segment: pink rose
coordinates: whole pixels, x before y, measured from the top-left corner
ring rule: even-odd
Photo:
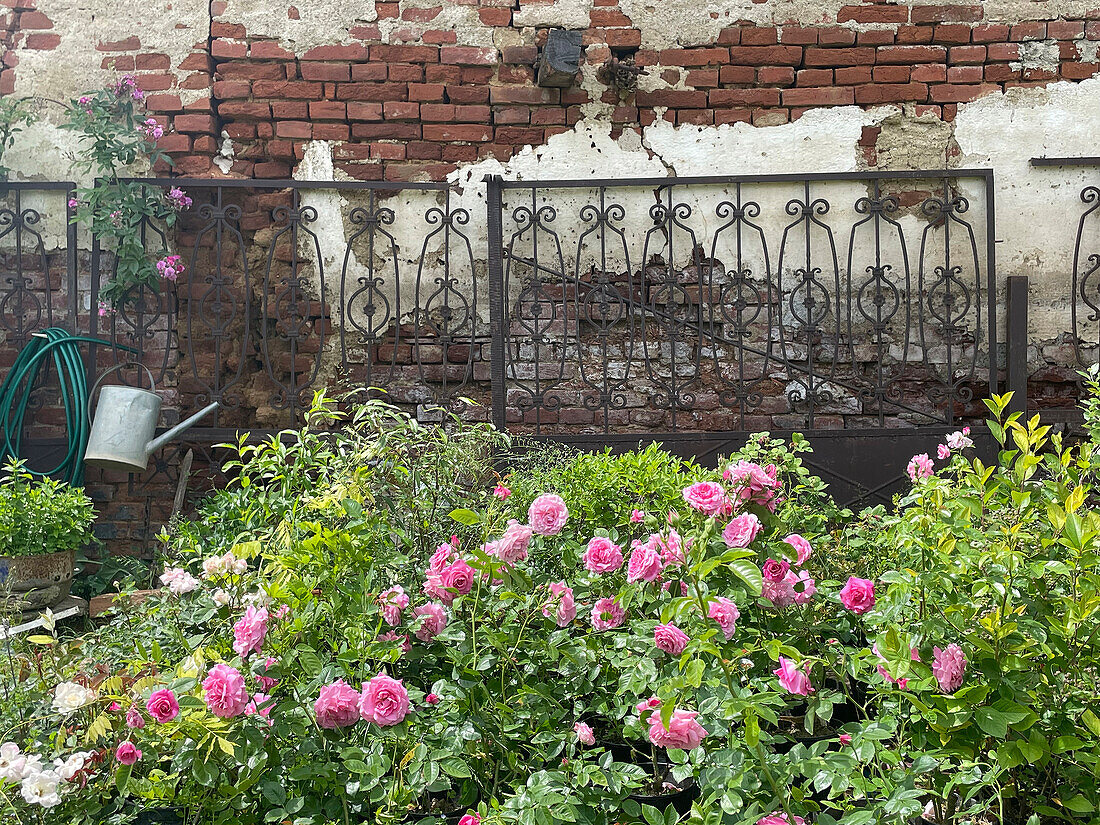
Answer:
[[[792,825],[786,814],[782,812],[776,812],[763,817],[757,821],[755,825]],[[802,817],[795,815],[793,825],[805,825],[805,821]]]
[[[286,604],[282,604],[277,609],[274,616],[277,620],[282,620],[287,618],[290,614],[291,610],[290,606]]]
[[[492,495],[501,501],[505,500],[511,495],[512,491],[507,487],[502,484],[498,484],[493,488]]]
[[[906,471],[912,482],[916,483],[919,479],[931,477],[933,474],[933,462],[926,453],[922,454],[914,455],[907,466]]]
[[[708,617],[716,622],[722,631],[725,638],[729,642],[736,630],[736,622],[739,617],[739,611],[734,602],[724,597],[720,597],[708,603]]]
[[[638,509],[632,509],[630,517],[630,523],[640,523],[644,522],[645,514],[644,512]]]
[[[474,813],[467,814],[460,818],[458,825],[480,825],[480,816],[476,812]]]
[[[444,542],[439,545],[430,558],[429,563],[429,571],[439,574],[443,568],[447,566],[453,558],[456,552],[454,546],[455,542]]]
[[[723,475],[724,479],[729,483],[732,496],[742,503],[755,503],[763,506],[773,513],[780,500],[777,468],[770,464],[766,468],[752,462],[741,460],[727,468]]]
[[[494,543],[493,554],[504,563],[514,564],[526,559],[528,555],[528,546],[534,531],[532,527],[520,524],[517,520],[511,519],[508,524],[501,538]]]
[[[123,765],[132,766],[142,757],[142,751],[137,748],[132,741],[127,740],[119,744],[116,750],[115,755],[116,759]]]
[[[591,572],[598,574],[614,572],[622,566],[623,556],[620,547],[612,542],[609,538],[602,536],[596,536],[589,540],[583,557],[585,568]]]
[[[267,632],[268,611],[262,607],[248,606],[244,615],[233,627],[234,637],[233,651],[243,658],[247,658],[252,652],[260,652]]]
[[[277,664],[277,660],[273,657],[267,657],[254,677],[261,690],[266,692],[271,690],[278,684],[278,680],[265,675],[273,665]]]
[[[779,660],[779,668],[774,671],[779,680],[780,685],[789,692],[796,695],[807,696],[814,691],[808,677],[799,670],[796,663],[781,656]]]
[[[728,547],[733,548],[747,548],[762,529],[762,525],[757,516],[751,513],[743,513],[729,522],[723,530],[722,537]]]
[[[596,631],[602,631],[618,627],[623,623],[625,616],[625,611],[614,598],[602,598],[595,602],[591,612],[591,620],[593,627]]]
[[[595,745],[595,738],[593,729],[588,725],[582,722],[576,722],[574,725],[574,731],[579,743],[588,746]]]
[[[964,672],[967,664],[967,660],[963,651],[957,644],[953,643],[942,649],[934,646],[934,660],[932,666],[932,671],[942,691],[946,693],[953,693],[962,685]]]
[[[884,666],[886,660],[880,653],[875,643],[872,648],[872,652],[879,658],[881,663],[876,665],[877,672],[888,682],[895,685],[902,690],[907,690],[908,678],[899,678],[895,679]],[[911,661],[920,661],[919,652],[917,648],[911,646]]]
[[[682,494],[686,503],[694,509],[708,516],[717,516],[729,514],[732,510],[732,506],[722,485],[715,482],[704,481],[695,483],[683,489]]]
[[[248,696],[242,674],[233,667],[223,664],[217,664],[210,669],[202,684],[206,705],[211,712],[222,718],[232,718],[242,714],[248,702]]]
[[[851,744],[852,740],[852,736],[849,734],[841,734],[837,737],[840,744],[846,746]]]
[[[946,445],[950,450],[961,451],[974,446],[973,440],[969,438],[970,428],[966,427],[959,431],[954,432],[945,437]]]
[[[548,618],[554,618],[556,623],[560,627],[565,627],[572,623],[577,614],[573,591],[563,580],[562,582],[550,583],[551,601],[542,608],[542,614]]]
[[[441,572],[440,577],[443,587],[450,591],[455,591],[459,595],[466,595],[471,591],[476,574],[473,568],[466,562],[460,559],[450,564]]]
[[[128,709],[125,719],[125,723],[128,728],[135,729],[142,729],[145,725],[145,721],[136,703]]]
[[[667,748],[675,748],[687,751],[699,746],[708,733],[695,719],[697,712],[677,709],[672,713],[667,729],[662,722],[660,713],[654,712],[649,715],[649,739],[655,746]]]
[[[410,704],[407,692],[401,680],[396,680],[381,672],[362,685],[363,690],[359,706],[361,718],[383,727],[396,725],[403,721],[408,713]]]
[[[408,653],[411,648],[411,644],[409,643],[407,634],[399,634],[392,631],[386,633],[380,634],[375,641],[382,641],[399,642],[400,649],[402,654]]]
[[[152,693],[146,704],[146,708],[150,715],[159,723],[166,723],[171,721],[179,715],[179,705],[172,691],[166,687]]]
[[[408,605],[410,600],[408,596],[400,585],[393,585],[380,594],[378,598],[384,620],[391,626],[396,626],[400,621],[403,611]]]
[[[816,592],[816,584],[814,580],[807,571],[801,570],[796,577],[793,571],[789,572],[786,578],[790,579],[789,583],[791,587],[795,604],[802,605],[809,603]]]
[[[361,699],[361,694],[341,679],[321,688],[314,705],[315,715],[319,726],[324,729],[332,729],[348,727],[356,723],[360,718],[359,704]]]
[[[686,550],[691,544],[691,540],[684,541],[676,530],[671,528],[666,539],[657,534],[650,536],[650,543],[655,542],[661,551],[661,560],[666,567],[680,567],[686,563]]]
[[[840,592],[841,602],[845,608],[857,614],[864,614],[871,610],[876,602],[873,582],[869,580],[855,577],[850,577]]]
[[[440,697],[434,693],[430,693],[425,696],[425,703],[431,706],[437,705],[440,701]]]
[[[767,578],[763,579],[762,594],[774,607],[781,608],[789,607],[797,602],[797,595],[793,585],[799,580],[792,571],[788,571],[780,580],[776,581]]]
[[[422,641],[429,642],[447,626],[448,621],[446,611],[443,605],[436,603],[429,603],[413,609],[414,616],[423,618],[419,626],[413,634]]]
[[[796,564],[801,567],[810,557],[812,553],[812,548],[809,542],[804,538],[797,534],[789,534],[783,541],[789,545],[796,552]]]
[[[649,699],[638,702],[635,708],[642,722],[645,723],[651,711],[661,706],[662,702],[657,696],[651,696]]]
[[[245,716],[256,715],[269,720],[270,714],[274,704],[269,696],[263,693],[254,693],[244,710]]]
[[[568,518],[568,510],[562,498],[555,494],[549,493],[538,496],[531,504],[528,513],[528,521],[533,531],[540,535],[548,536],[560,534]]]
[[[679,656],[685,650],[690,638],[674,624],[670,623],[657,625],[654,631],[654,643],[657,648],[673,656]]]
[[[937,458],[940,460],[945,460],[951,457],[951,449],[945,444],[939,444],[937,448]]]
[[[786,576],[790,568],[789,562],[770,559],[761,567],[763,579],[769,582],[781,582]]]
[[[659,577],[663,569],[660,551],[649,544],[636,543],[632,550],[628,564],[627,581],[631,583],[639,581],[653,582]]]

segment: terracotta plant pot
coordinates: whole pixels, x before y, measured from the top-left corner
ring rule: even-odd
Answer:
[[[23,611],[39,610],[56,605],[69,595],[75,568],[75,549],[60,552],[33,556],[0,557],[0,599],[8,609]]]

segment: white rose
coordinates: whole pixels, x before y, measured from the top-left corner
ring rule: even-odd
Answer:
[[[219,557],[211,557],[203,561],[203,568],[204,578],[213,578],[219,576],[224,570],[223,558]]]
[[[25,801],[29,804],[38,804],[45,808],[50,808],[60,804],[61,800],[58,791],[58,785],[61,777],[54,771],[37,771],[24,777],[21,784],[21,793]]]
[[[179,596],[189,593],[200,587],[200,581],[185,571],[181,571],[180,575],[173,578],[168,584],[168,590],[172,595]]]
[[[7,742],[0,745],[0,779],[12,782],[17,782],[21,781],[26,759],[22,755],[18,746],[12,742]]]
[[[231,597],[229,593],[223,589],[218,589],[212,596],[214,603],[220,607],[228,605],[230,603]]]
[[[96,697],[95,691],[73,682],[64,682],[57,685],[55,689],[55,694],[52,704],[54,710],[64,716],[68,715],[94,701]]]
[[[55,759],[54,762],[57,772],[62,780],[70,781],[74,775],[83,769],[90,754],[86,752],[74,752],[66,760]]]

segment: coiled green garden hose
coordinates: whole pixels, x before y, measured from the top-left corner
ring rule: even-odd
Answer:
[[[53,476],[76,486],[82,485],[84,468],[83,459],[90,431],[88,385],[79,345],[85,342],[113,346],[111,342],[91,337],[74,335],[64,329],[51,327],[35,333],[18,355],[10,371],[0,386],[0,420],[2,424],[3,442],[0,446],[0,463],[5,463],[11,458],[21,458],[24,419],[31,399],[31,391],[47,357],[52,357],[61,391],[61,398],[65,413],[68,443],[66,453],[58,465],[48,470],[32,470],[36,475]],[[128,347],[118,347],[131,352],[136,352]]]

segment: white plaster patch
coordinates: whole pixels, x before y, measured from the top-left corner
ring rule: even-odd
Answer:
[[[1019,52],[1020,60],[1011,62],[1010,67],[1013,71],[1032,70],[1058,71],[1060,57],[1059,46],[1056,40],[1046,40],[1044,41],[1029,41],[1019,44]]]
[[[378,19],[373,3],[363,3],[356,0],[326,0],[322,3],[299,0],[228,0],[226,9],[218,18],[226,22],[243,24],[248,35],[275,38],[283,45],[300,53],[317,46],[347,43],[349,39],[349,29],[359,23],[372,23]],[[293,6],[297,11],[298,19],[291,19],[289,9]]]

